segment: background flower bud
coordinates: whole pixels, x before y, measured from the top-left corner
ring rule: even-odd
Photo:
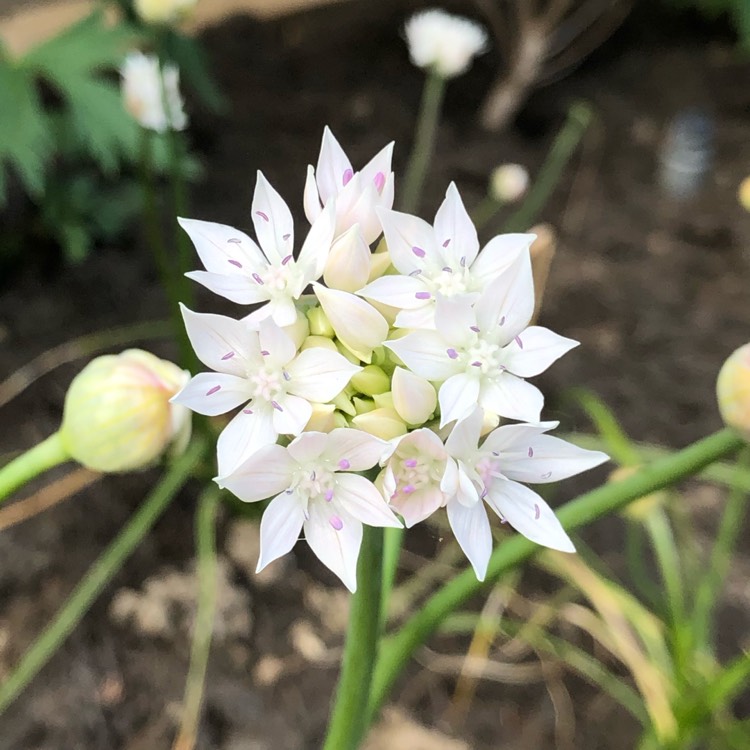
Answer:
[[[516,202],[522,198],[528,190],[529,182],[529,174],[523,166],[516,164],[504,164],[494,169],[490,177],[490,192],[495,201],[502,204],[508,204]]]
[[[717,381],[717,395],[719,408],[722,418],[726,425],[736,430],[750,441],[750,342],[738,349],[726,360],[719,373]]]
[[[120,472],[145,468],[161,456],[170,445],[181,449],[188,440],[190,432],[190,412],[183,406],[169,402],[189,379],[189,374],[173,364],[142,350],[127,350],[118,355],[106,355],[94,359],[74,378],[67,392],[60,435],[66,449],[75,460],[90,469],[105,472]]]

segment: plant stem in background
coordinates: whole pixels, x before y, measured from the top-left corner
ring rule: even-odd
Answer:
[[[364,525],[362,544],[357,569],[358,589],[352,597],[348,628],[340,675],[323,750],[357,750],[368,727],[367,712],[372,675],[380,641],[380,624],[381,571],[383,547],[383,529]]]
[[[434,151],[436,136],[445,87],[445,80],[434,72],[429,72],[425,80],[415,133],[414,141],[401,191],[400,210],[410,213],[417,211],[424,183]]]
[[[0,469],[0,502],[4,501],[11,493],[32,479],[53,467],[71,459],[64,447],[58,431],[38,444],[12,460]]]
[[[552,193],[559,183],[568,163],[590,123],[593,115],[591,108],[586,102],[576,102],[569,109],[566,122],[557,135],[529,192],[518,210],[508,218],[503,227],[503,232],[525,232],[531,227],[546,204]]]
[[[412,654],[438,627],[444,618],[485,587],[492,584],[503,574],[530,557],[542,548],[520,535],[516,535],[504,542],[492,553],[485,582],[479,582],[471,569],[467,569],[442,587],[410,618],[399,632],[383,642],[373,678],[368,720],[371,721],[387,697],[393,685]],[[560,508],[557,514],[566,530],[573,530],[615,511],[640,498],[700,472],[704,467],[739,450],[744,444],[744,440],[731,430],[724,429],[652,464],[622,480],[604,485],[583,495]]]
[[[173,750],[193,750],[196,742],[203,698],[205,678],[213,632],[216,602],[216,582],[217,568],[215,542],[216,528],[216,520],[220,490],[216,487],[209,487],[200,498],[196,518],[197,575],[198,581],[198,602],[191,649],[190,665],[187,678],[184,698],[183,717],[179,733],[173,745]]]
[[[207,445],[204,439],[196,438],[181,457],[171,466],[138,510],[109,546],[94,563],[48,626],[22,657],[20,662],[0,687],[0,714],[14,700],[52,656],[79,622],[97,596],[148,532],[186,481],[192,471],[205,454]]]

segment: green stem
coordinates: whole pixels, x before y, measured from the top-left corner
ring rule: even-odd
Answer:
[[[323,750],[354,750],[358,748],[368,726],[366,719],[371,681],[379,644],[380,628],[381,560],[383,548],[383,529],[364,526],[357,573],[358,589],[352,597],[348,628],[340,675]]]
[[[421,101],[414,141],[401,191],[401,210],[405,212],[414,212],[418,207],[424,183],[434,150],[437,131],[445,87],[445,80],[434,72],[429,72],[426,78]]]
[[[556,137],[533,185],[519,209],[509,217],[503,228],[504,232],[524,232],[528,230],[546,204],[559,182],[570,159],[592,119],[592,111],[588,104],[581,102],[572,104],[568,112],[567,121]]]
[[[384,540],[382,560],[382,573],[380,607],[381,633],[384,630],[387,622],[390,597],[396,577],[404,533],[404,528],[384,528]]]
[[[488,193],[471,213],[471,219],[478,231],[485,226],[491,220],[492,220],[502,207],[502,203],[496,200]]]
[[[70,460],[70,456],[62,443],[60,433],[56,432],[38,444],[12,460],[0,469],[0,504],[14,491],[37,476],[53,467]]]
[[[138,510],[109,546],[93,564],[49,625],[25,653],[14,670],[0,687],[0,713],[6,709],[46,663],[79,622],[103,588],[111,579],[159,517],[182,486],[195,466],[204,456],[206,449],[206,441],[196,438],[187,450],[170,468]]]
[[[195,747],[204,689],[204,685],[211,644],[214,622],[217,590],[216,585],[217,566],[215,542],[217,513],[220,491],[216,486],[207,489],[200,498],[196,519],[197,575],[198,581],[198,603],[191,648],[190,664],[185,688],[183,718],[179,734],[174,744],[174,750],[191,750]]]
[[[373,678],[368,720],[372,719],[387,697],[395,681],[411,655],[437,628],[448,615],[485,587],[492,584],[503,574],[542,549],[519,534],[502,543],[492,554],[485,582],[478,581],[471,569],[467,569],[436,592],[410,619],[398,633],[383,642]],[[565,529],[572,530],[615,511],[644,496],[668,486],[700,471],[707,465],[740,449],[745,442],[730,429],[724,429],[646,467],[622,480],[604,485],[579,497],[560,508],[557,514]]]

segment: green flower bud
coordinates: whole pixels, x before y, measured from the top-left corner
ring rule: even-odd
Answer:
[[[183,449],[189,439],[191,423],[189,410],[183,406],[170,403],[170,399],[182,388],[189,378],[189,374],[173,364],[142,350],[127,350],[118,355],[106,355],[94,359],[73,380],[67,392],[60,435],[64,446],[72,458],[88,468],[103,472],[122,472],[144,468],[155,462],[170,446],[177,450]]]
[[[338,340],[336,340],[336,345],[338,350],[347,360],[356,365],[360,365],[361,361],[357,355],[355,354],[341,342]]]
[[[719,408],[722,418],[726,425],[734,429],[750,441],[750,342],[736,350],[725,362],[720,371],[717,381],[717,395]]]
[[[333,351],[338,352],[336,345],[332,339],[324,336],[316,335],[309,335],[302,343],[301,350],[318,347],[327,349]]]
[[[373,411],[376,407],[375,402],[371,399],[356,397],[356,396],[351,400],[356,410],[357,414],[362,414],[367,413]]]
[[[407,429],[406,424],[401,420],[395,410],[384,408],[377,408],[372,411],[352,417],[352,426],[363,431],[385,440],[389,440],[407,433]]]
[[[375,365],[367,365],[359,372],[352,377],[350,383],[356,390],[365,395],[372,396],[383,393],[390,390],[390,379],[382,369]]]
[[[322,308],[318,306],[309,309],[306,314],[309,322],[310,332],[311,335],[322,336],[329,338],[334,338],[334,330],[330,323],[328,318]]]

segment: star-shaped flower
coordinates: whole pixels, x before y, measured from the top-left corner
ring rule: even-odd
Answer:
[[[521,483],[549,483],[561,480],[595,467],[609,459],[603,452],[585,450],[544,433],[557,426],[557,422],[505,425],[496,429],[479,445],[482,411],[477,408],[468,418],[456,425],[446,442],[446,450],[454,460],[449,472],[453,476],[444,480],[443,488],[452,487],[446,507],[450,524],[457,540],[469,559],[479,579],[484,580],[492,548],[492,537],[484,502],[504,521],[530,540],[542,545],[565,552],[574,552],[575,548],[549,506],[538,494]]]
[[[436,330],[415,330],[403,337],[385,343],[414,373],[432,382],[441,383],[438,396],[441,412],[441,426],[468,416],[477,404],[487,411],[508,418],[531,422],[539,421],[543,400],[541,392],[523,379],[542,373],[558,358],[579,343],[541,327],[527,327],[534,309],[533,283],[529,252],[525,251],[518,256],[512,265],[491,282],[474,305],[464,296],[449,298],[438,296],[435,314]]]
[[[513,264],[530,246],[534,238],[533,234],[508,234],[495,236],[480,252],[477,232],[465,208],[455,184],[451,183],[436,214],[433,227],[418,217],[395,211],[379,210],[391,261],[401,275],[382,275],[357,292],[366,298],[400,309],[395,321],[396,327],[417,328],[434,328],[434,315],[437,296],[450,297],[466,294],[472,302],[493,281]]]
[[[261,548],[257,571],[291,550],[297,541],[302,530],[309,545],[318,557],[353,592],[357,589],[356,568],[362,537],[362,525],[400,527],[400,522],[388,507],[381,494],[367,478],[351,472],[365,471],[376,465],[389,444],[356,429],[338,428],[329,433],[305,432],[285,447],[274,445],[261,449],[228,476],[220,477],[217,481],[244,501],[253,502],[274,496],[263,515],[260,528]]]
[[[259,171],[252,206],[252,216],[260,247],[246,234],[226,225],[191,219],[179,219],[180,223],[192,240],[206,270],[186,274],[212,291],[239,304],[266,303],[252,315],[255,320],[271,316],[280,327],[292,324],[297,316],[295,304],[308,285],[322,276],[334,236],[335,218],[335,205],[332,201],[316,218],[296,259],[293,254],[294,233],[292,216],[287,204]]]
[[[219,474],[225,475],[260,448],[276,441],[279,434],[299,435],[312,415],[312,403],[326,403],[337,395],[360,369],[340,354],[321,347],[313,347],[298,353],[293,340],[270,318],[260,321],[259,330],[252,330],[252,323],[218,315],[194,313],[183,307],[183,314],[188,335],[196,353],[203,363],[215,371],[196,374],[173,400],[201,414],[215,416],[243,405],[242,409],[222,431],[217,444]]]

